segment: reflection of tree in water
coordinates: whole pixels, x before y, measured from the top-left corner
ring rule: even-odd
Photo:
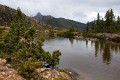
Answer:
[[[108,66],[110,63],[112,55],[111,57],[112,52],[113,53],[117,53],[116,54],[120,52],[120,45],[117,45],[103,42],[97,41],[96,41],[94,45],[95,45],[95,57],[99,56],[98,55],[98,53],[102,53],[103,62],[107,64]]]
[[[91,41],[91,48],[94,44],[94,41]]]
[[[111,49],[115,51],[115,53],[119,52],[120,50],[119,49],[119,45],[115,46],[117,45],[113,45],[112,44]]]
[[[70,43],[73,44],[74,40],[73,38],[69,38]]]
[[[101,42],[99,43],[100,47],[100,53],[102,53],[105,47],[105,42]]]
[[[86,47],[88,47],[88,40],[86,40]]]
[[[97,55],[99,48],[99,44],[97,40],[95,43],[95,57],[97,57]]]
[[[105,44],[105,46],[103,50],[103,58],[104,64],[105,62],[108,66],[110,63],[111,59],[110,46],[109,44]]]
[[[120,45],[112,44],[107,43],[99,41],[95,41],[97,42],[94,42],[95,50],[95,57],[99,56],[98,55],[98,53],[102,53],[103,62],[107,64],[108,66],[110,64],[112,56],[110,55],[114,53],[117,53],[115,54],[120,53]],[[92,42],[92,44],[93,44],[93,43]]]

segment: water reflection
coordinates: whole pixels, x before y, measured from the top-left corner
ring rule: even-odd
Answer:
[[[108,65],[111,63],[112,55],[112,54],[116,54],[119,53],[120,49],[120,45],[112,44],[106,42],[100,41],[94,41],[96,42],[91,41],[91,46],[93,46],[95,47],[95,57],[98,57],[98,54],[101,54],[102,56],[103,62]],[[88,42],[86,39],[86,48],[88,46]],[[95,45],[93,45],[93,44],[94,44]]]
[[[74,39],[73,38],[69,38],[70,43],[73,44],[74,43]]]
[[[88,40],[86,40],[86,47],[88,47]]]
[[[103,62],[107,64],[107,65],[110,64],[111,58],[110,45],[109,44],[105,44],[105,46],[103,48],[103,53],[102,58],[103,56]]]
[[[62,57],[61,55],[59,67],[61,68],[65,68],[70,69],[80,74],[80,78],[82,76],[82,75],[86,77],[85,78],[84,80],[114,80],[119,80],[120,72],[120,66],[119,68],[120,60],[120,45],[112,44],[106,42],[98,41],[93,41],[87,40],[87,41],[83,39],[77,39],[60,38],[56,38],[52,39],[47,39],[44,43],[44,44],[43,48],[48,51],[53,52],[53,51],[58,49],[59,50],[62,52]],[[81,79],[79,80],[83,80],[83,79],[79,78]],[[84,78],[83,76],[82,78]]]

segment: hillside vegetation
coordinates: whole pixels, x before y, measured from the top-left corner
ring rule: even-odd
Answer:
[[[2,26],[9,27],[12,22],[14,21],[17,16],[16,12],[15,14],[16,10],[9,7],[8,6],[0,5],[0,26]],[[25,18],[27,23],[35,26],[38,28],[42,28],[40,29],[45,28],[48,26],[45,24],[43,24],[38,20],[34,18],[27,16],[23,13],[21,14],[24,15]]]
[[[11,23],[8,21],[7,25],[9,25],[9,30],[7,30],[7,31],[0,40],[0,57],[6,59],[7,61],[7,63],[9,63],[13,65],[13,69],[14,67],[19,73],[22,76],[26,79],[29,80],[34,78],[34,72],[36,68],[40,68],[42,67],[49,68],[53,68],[57,65],[59,64],[59,58],[61,54],[62,53],[58,50],[53,52],[52,54],[43,50],[42,47],[44,39],[43,36],[38,33],[37,29],[34,24],[29,24],[27,18],[21,11],[19,7],[13,14],[15,14],[15,16]],[[38,36],[39,35],[40,38],[38,39],[37,40]]]
[[[45,16],[40,13],[36,13],[38,14],[33,18],[35,18],[40,21],[53,27],[62,29],[74,27],[81,30],[85,30],[86,28],[86,24],[75,21],[63,18],[56,18],[52,16],[48,15],[49,16]]]

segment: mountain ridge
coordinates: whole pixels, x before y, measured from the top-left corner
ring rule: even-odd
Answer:
[[[43,15],[39,12],[33,17],[36,19],[48,25],[58,28],[66,28],[75,27],[82,30],[86,29],[86,24],[84,23],[78,22],[73,20],[62,18],[56,18],[50,15]]]
[[[23,13],[23,14],[26,18],[28,22],[38,27],[39,28],[43,28],[47,27],[50,28],[48,27],[57,28],[64,29],[72,27],[76,27],[77,29],[84,30],[86,29],[86,24],[84,23],[78,22],[73,20],[62,18],[56,18],[50,15],[43,15],[40,13],[39,12],[36,16],[32,17],[28,16]],[[15,19],[16,15],[16,13],[15,15],[16,10],[10,7],[3,5],[0,4],[0,25],[3,26],[10,26],[11,22]]]

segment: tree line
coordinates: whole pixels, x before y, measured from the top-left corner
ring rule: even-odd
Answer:
[[[89,31],[100,33],[119,33],[120,31],[120,17],[118,16],[116,17],[113,10],[112,9],[108,9],[110,10],[106,11],[106,13],[103,19],[98,12],[97,16],[97,20],[95,20],[92,22],[88,22],[87,25],[86,29],[87,33]]]

